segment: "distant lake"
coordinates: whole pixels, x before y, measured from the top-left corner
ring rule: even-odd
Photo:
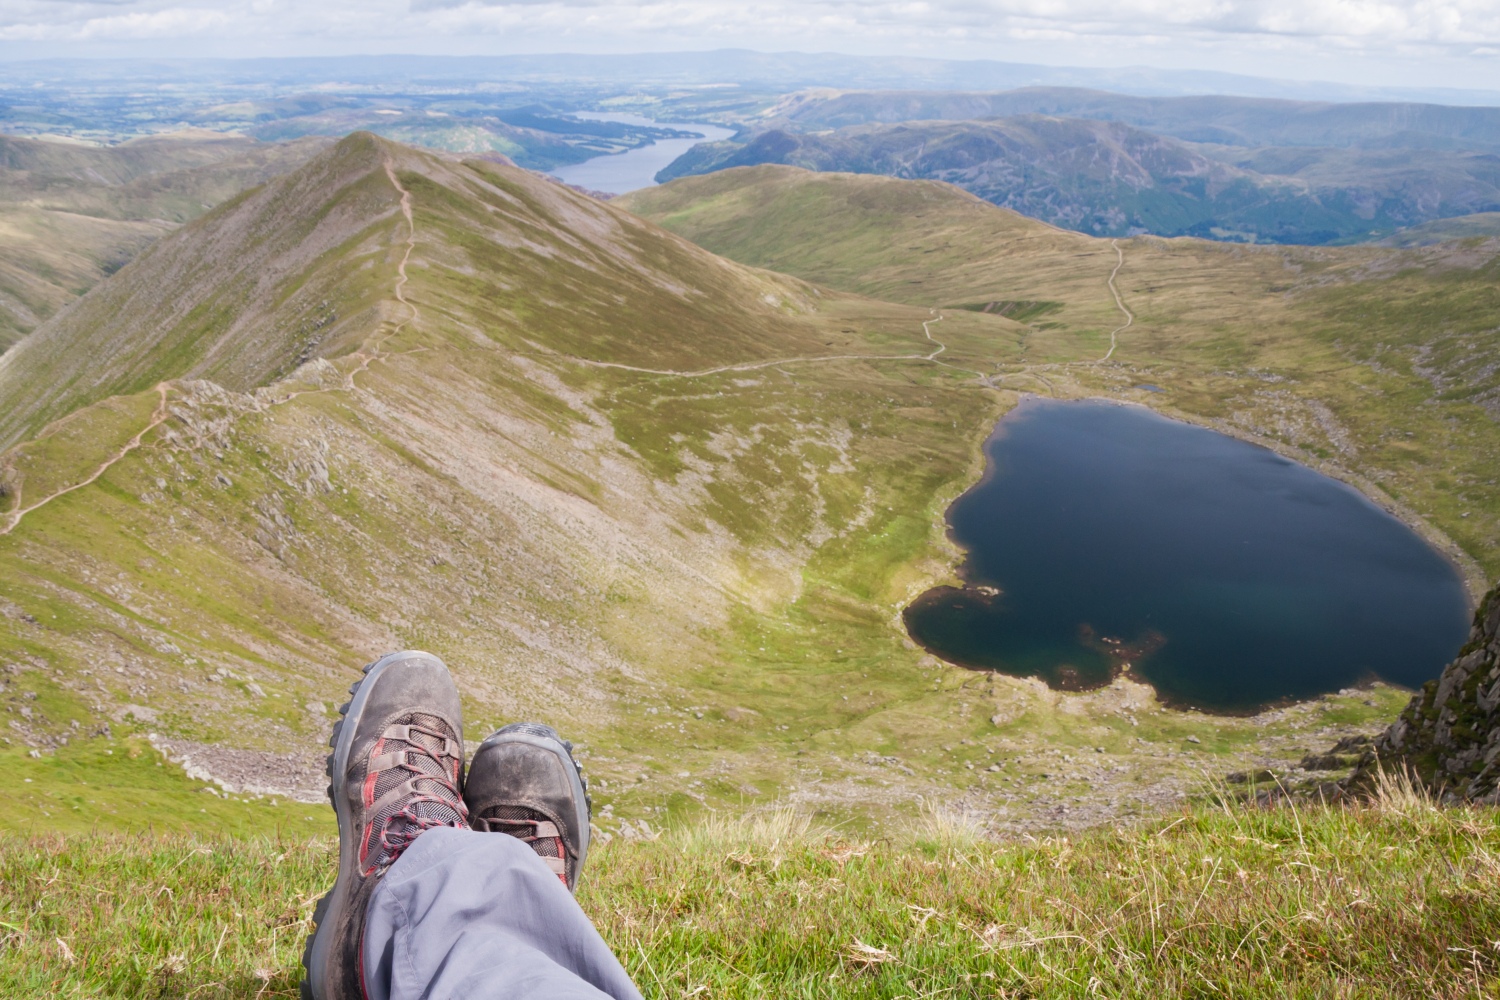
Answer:
[[[965,587],[930,589],[904,611],[909,634],[926,649],[955,664],[1041,678],[1055,688],[1082,690],[1106,684],[1120,672],[1153,685],[1165,702],[1215,711],[1246,712],[1286,699],[1305,699],[1374,678],[1413,688],[1436,676],[1466,640],[1469,615],[1468,594],[1455,567],[1406,526],[1353,489],[1265,449],[1129,405],[1027,399],[1002,419],[985,446],[988,463],[983,481],[956,500],[947,514],[952,538],[968,552],[961,574]]]
[[[576,112],[573,117],[587,120],[606,121],[674,129],[699,133],[701,138],[661,140],[646,146],[616,154],[603,155],[578,163],[555,169],[552,174],[567,183],[610,194],[620,194],[657,184],[654,175],[700,142],[728,139],[735,134],[733,130],[702,123],[659,122],[642,116],[622,113]]]

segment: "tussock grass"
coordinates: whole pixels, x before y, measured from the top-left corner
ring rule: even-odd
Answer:
[[[716,812],[703,816],[698,822],[680,827],[671,832],[669,843],[686,853],[709,853],[726,850],[758,850],[775,854],[786,848],[796,847],[827,835],[827,831],[816,827],[812,818],[789,807],[777,807],[738,815]]]
[[[985,836],[986,822],[983,814],[962,806],[957,807],[931,802],[923,802],[917,817],[907,825],[906,832],[913,841],[919,844],[926,843],[949,849],[966,849],[974,847]]]
[[[1391,775],[1368,804],[1348,808],[1296,803],[1263,810],[1219,798],[1133,828],[1019,842],[986,840],[963,815],[929,809],[921,826],[881,840],[849,840],[785,809],[734,818],[719,815],[652,840],[602,844],[591,860],[579,899],[649,997],[933,997],[1484,996],[1500,987],[1500,824],[1491,808],[1440,809],[1400,775]],[[0,996],[287,997],[295,995],[299,946],[316,896],[332,877],[333,849],[328,840],[216,840],[98,835],[34,840],[0,846]]]

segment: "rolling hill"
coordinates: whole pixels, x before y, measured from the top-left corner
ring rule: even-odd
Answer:
[[[1493,363],[1500,350],[1492,318],[1500,312],[1495,280],[1500,244],[1491,238],[1402,251],[1379,248],[1250,247],[1188,239],[1097,240],[1064,232],[998,208],[951,185],[763,165],[686,178],[620,198],[620,204],[732,259],[883,298],[950,308],[993,305],[1032,311],[1023,365],[996,364],[997,384],[1056,394],[1114,392],[1234,433],[1250,433],[1378,494],[1385,491],[1438,524],[1484,567],[1470,572],[1476,596],[1500,568],[1494,507],[1496,497],[1487,464],[1496,460],[1500,393]],[[1113,301],[1103,282],[1119,250],[1118,288],[1134,319],[1107,366],[1084,363],[1107,353]],[[1166,398],[1130,390],[1138,382],[1171,389]]]
[[[930,310],[849,296],[728,262],[622,212],[525,171],[489,163],[456,164],[362,133],[166,237],[4,358],[0,378],[6,437],[26,439],[6,455],[0,530],[0,652],[12,666],[17,745],[68,756],[133,731],[239,787],[247,758],[281,775],[281,795],[299,791],[350,668],[387,646],[425,646],[450,659],[479,721],[543,714],[616,748],[595,762],[601,790],[616,789],[637,819],[693,796],[742,796],[782,785],[795,741],[885,709],[898,726],[912,700],[953,698],[914,683],[916,654],[872,620],[871,603],[904,593],[912,556],[942,550],[933,507],[966,476],[996,403],[926,358],[942,347],[957,364],[1022,329],[1000,316],[945,319],[942,344],[923,333]],[[810,659],[802,638],[822,616],[786,608],[800,598],[836,616],[830,634],[851,634],[843,657]],[[842,708],[807,700],[805,691],[851,680],[883,694]],[[313,352],[306,338],[325,300],[338,308]],[[89,745],[68,720],[116,728]]]

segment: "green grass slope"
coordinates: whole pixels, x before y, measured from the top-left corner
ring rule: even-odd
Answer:
[[[6,350],[70,302],[98,283],[171,228],[163,223],[137,220],[121,221],[27,207],[0,206],[0,352]]]
[[[1235,247],[1191,239],[1100,240],[1060,232],[989,205],[948,185],[763,166],[680,180],[623,198],[620,203],[721,254],[847,289],[934,307],[986,304],[1029,311],[1023,363],[997,363],[991,368],[998,386],[1064,396],[1110,394],[1260,441],[1355,484],[1423,530],[1466,567],[1476,597],[1500,572],[1500,496],[1491,471],[1500,453],[1491,375],[1500,352],[1493,276],[1498,248],[1492,243],[1445,244],[1416,251],[1370,248]],[[1131,318],[1108,358],[1111,330],[1127,321],[1107,284],[1117,264],[1116,287]],[[1158,394],[1133,388],[1143,383],[1167,390]]]
[[[1451,218],[1436,220],[1402,230],[1382,241],[1382,245],[1402,247],[1427,246],[1457,240],[1500,236],[1500,212],[1485,212]]]
[[[1114,255],[1107,241],[1093,240],[992,205],[950,184],[862,175],[814,172],[794,167],[765,165],[725,170],[631,193],[614,202],[726,257],[883,300],[931,306],[983,306],[993,302],[1055,302],[1059,306],[1046,316],[1047,337],[1074,331],[1096,345],[1121,316],[1100,276],[1113,267]],[[1085,345],[1075,341],[1069,349],[1075,353]],[[1036,338],[1041,323],[1026,332]]]
[[[979,475],[979,444],[1016,394],[995,381],[1043,348],[1067,356],[1106,349],[1112,248],[1035,226],[1059,245],[1056,271],[1091,296],[1051,340],[1002,313],[881,302],[725,260],[622,210],[512,167],[445,160],[359,135],[280,182],[288,193],[318,187],[325,201],[257,203],[254,191],[159,244],[44,330],[62,358],[103,384],[117,369],[83,364],[114,344],[163,383],[84,405],[5,455],[0,500],[0,660],[12,677],[0,704],[15,746],[50,760],[112,761],[110,740],[141,739],[242,794],[318,796],[321,743],[357,664],[393,647],[428,647],[454,666],[474,730],[525,716],[553,720],[584,744],[606,833],[719,805],[783,799],[866,828],[911,812],[919,798],[967,801],[1007,830],[1094,824],[1174,804],[1208,772],[1285,765],[1400,708],[1398,690],[1354,691],[1244,719],[1167,711],[1131,682],[1079,696],[939,665],[905,639],[898,612],[920,590],[951,577],[954,554],[941,529],[944,506]],[[296,362],[304,348],[275,266],[258,286],[233,277],[263,247],[300,246],[337,217],[342,241],[318,255],[313,275],[370,304],[340,315],[343,347],[241,389],[190,376],[207,357],[229,372]],[[95,300],[218,318],[135,334],[142,317],[129,309],[87,311]],[[154,304],[138,274],[180,258],[185,279]],[[205,800],[185,790],[160,808],[191,819]],[[128,353],[167,331],[171,352]],[[232,252],[235,231],[253,236],[244,255]]]
[[[1373,807],[1347,810],[1315,806],[1262,810],[1202,804],[1136,827],[1026,843],[984,840],[963,816],[937,814],[879,841],[820,832],[782,812],[682,827],[657,840],[596,844],[580,885],[579,902],[647,997],[1110,997],[1301,996],[1454,998],[1490,995],[1500,983],[1492,941],[1500,934],[1495,856],[1500,840],[1494,809],[1438,811],[1419,799],[1390,797]],[[313,904],[333,878],[336,844],[287,832],[274,840],[102,835],[9,840],[0,851],[0,988],[8,997],[99,996],[186,996],[212,998],[294,996]]]
[[[384,259],[390,229],[399,219],[399,197],[382,177],[371,177],[371,165],[380,163],[373,143],[354,141],[263,187],[251,191],[155,245],[104,284],[0,358],[0,442],[11,443],[56,418],[107,396],[136,393],[170,377],[212,377],[233,388],[249,388],[295,366],[299,358],[349,348],[341,334],[352,324],[362,331],[379,293],[388,289],[393,262]]]

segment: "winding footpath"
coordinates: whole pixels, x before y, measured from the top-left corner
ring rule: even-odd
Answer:
[[[163,381],[155,387],[160,399],[149,422],[117,452],[98,466],[86,479],[57,491],[27,506],[21,506],[21,487],[16,490],[16,508],[10,512],[7,522],[0,530],[0,537],[10,535],[26,515],[65,495],[94,483],[110,468],[142,445],[145,435],[165,421],[170,415],[168,404],[169,382]],[[400,209],[408,227],[405,252],[397,268],[394,296],[411,314],[379,339],[382,344],[420,317],[419,309],[404,296],[404,286],[408,283],[407,265],[416,246],[411,194],[399,182],[391,162],[385,161],[385,172],[391,183],[401,196]],[[335,389],[298,390],[266,404],[266,408],[281,405],[303,395],[332,391],[352,391],[355,387],[354,377],[375,362],[386,358],[375,345],[367,352],[362,348],[351,356],[360,358],[360,363],[345,378],[344,385]]]
[[[874,355],[862,354],[803,356],[724,365],[692,371],[647,368],[565,355],[542,355],[561,358],[581,365],[676,378],[699,378],[730,372],[750,371],[786,365],[850,361],[923,361],[953,368],[937,359],[948,347],[932,335],[931,324],[942,321],[942,314],[922,323],[925,338],[936,347],[926,354]],[[406,298],[403,290],[408,282],[407,266],[416,245],[411,193],[398,181],[392,161],[384,162],[386,176],[400,196],[400,209],[408,228],[405,251],[399,263],[393,292],[395,299],[409,310],[409,316],[395,325],[366,351],[363,347],[351,356],[359,359],[359,364],[346,375],[343,386],[295,391],[264,405],[268,408],[278,406],[304,395],[333,391],[354,391],[355,376],[388,357],[378,347],[421,316],[417,306]],[[57,491],[28,506],[22,506],[20,487],[16,490],[15,506],[0,533],[0,538],[10,534],[28,514],[65,495],[96,482],[108,469],[142,445],[145,435],[168,419],[168,381],[155,386],[160,398],[149,423],[112,456],[99,465],[86,479]],[[1110,240],[1118,260],[1106,283],[1126,321],[1111,331],[1109,351],[1091,365],[1110,360],[1118,344],[1118,335],[1133,326],[1135,316],[1124,304],[1115,281],[1124,263],[1124,255],[1116,240]],[[1034,377],[1051,387],[1045,378],[1032,372],[1032,368],[1050,368],[1054,365],[1032,366],[1010,374]],[[992,388],[992,377],[970,371]]]
[[[733,364],[692,371],[655,369],[587,359],[571,355],[541,355],[562,358],[588,367],[607,368],[668,377],[697,378],[728,372],[749,371],[788,364],[838,361],[845,360],[908,360],[933,361],[946,350],[946,345],[932,336],[929,324],[941,321],[943,317],[939,315],[935,319],[922,322],[924,334],[929,341],[936,345],[936,349],[927,354],[881,355],[828,355],[795,357]]]
[[[396,324],[366,351],[363,346],[349,357],[359,359],[359,363],[345,376],[343,385],[338,387],[298,390],[267,403],[266,408],[279,406],[302,396],[334,391],[353,391],[356,387],[355,376],[368,370],[373,363],[385,360],[389,355],[380,352],[379,345],[387,341],[421,316],[418,308],[404,296],[404,287],[408,282],[407,266],[416,245],[411,193],[398,181],[392,162],[388,160],[384,163],[385,172],[391,184],[400,195],[400,210],[408,226],[405,252],[397,267],[397,276],[393,291],[395,299],[409,310],[410,314],[406,319]]]
[[[1109,277],[1107,283],[1117,306],[1126,317],[1125,323],[1111,331],[1110,338],[1110,346],[1108,352],[1095,363],[1100,363],[1110,360],[1116,349],[1118,334],[1124,331],[1133,325],[1134,317],[1130,310],[1124,304],[1116,285],[1115,280],[1124,263],[1123,251],[1118,245],[1118,240],[1112,239],[1110,244],[1117,254],[1118,260],[1116,265]]]
[[[9,521],[0,532],[0,536],[8,535],[18,526],[24,516],[62,496],[94,483],[111,467],[141,445],[145,435],[168,418],[168,383],[162,382],[155,387],[160,398],[150,421],[116,453],[97,467],[91,475],[79,483],[63,488],[28,506],[21,506],[21,494],[19,486],[16,493],[17,508],[11,512]]]
[[[697,378],[730,372],[749,371],[784,365],[855,360],[872,361],[923,361],[954,368],[936,359],[946,351],[946,345],[932,336],[929,324],[942,321],[943,317],[939,314],[935,319],[922,322],[925,338],[937,348],[926,354],[882,355],[835,355],[803,356],[733,364],[692,371],[649,368],[595,360],[564,354],[544,354],[539,356],[562,358],[574,363],[590,367],[614,369],[664,377]],[[1110,331],[1110,347],[1105,355],[1085,364],[1096,365],[1110,360],[1118,347],[1118,336],[1133,325],[1135,317],[1123,301],[1115,281],[1124,263],[1124,256],[1117,239],[1111,239],[1111,246],[1117,256],[1117,262],[1105,282],[1126,322]],[[1052,384],[1032,370],[1060,367],[1053,364],[1026,367],[1010,375],[1025,375],[1036,378],[1051,389]],[[976,375],[988,386],[993,387],[990,376],[955,368]]]

